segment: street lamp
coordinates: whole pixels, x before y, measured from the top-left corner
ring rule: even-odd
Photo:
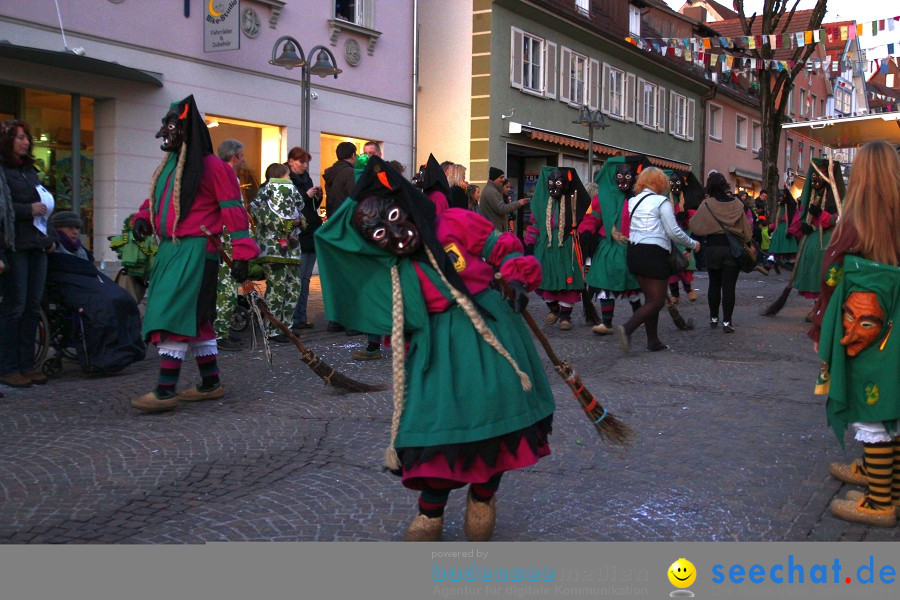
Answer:
[[[315,55],[317,60],[311,66],[299,42],[291,36],[283,36],[274,43],[269,64],[283,67],[289,70],[299,66],[302,70],[301,81],[303,95],[302,112],[302,125],[301,146],[308,151],[310,150],[309,142],[310,128],[310,100],[311,94],[310,75],[314,74],[323,78],[333,74],[335,80],[342,71],[336,64],[336,60],[332,52],[326,47],[319,45],[313,47],[309,52],[310,60]],[[283,43],[283,48],[279,56],[278,51]]]
[[[572,123],[584,125],[588,125],[589,133],[588,166],[588,180],[593,182],[594,127],[598,127],[604,129],[609,126],[600,110],[591,110],[586,106],[582,106],[578,118],[572,121]]]

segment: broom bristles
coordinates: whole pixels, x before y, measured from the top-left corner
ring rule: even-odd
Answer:
[[[763,316],[774,316],[778,314],[786,304],[792,288],[792,284],[790,284],[784,288],[780,296],[760,314]]]
[[[669,304],[667,307],[669,313],[676,327],[680,330],[690,330],[694,329],[694,324],[693,320],[686,321],[680,314],[680,313],[673,305]]]
[[[600,318],[594,305],[591,299],[591,294],[586,290],[582,290],[582,301],[584,312],[586,322],[591,325],[596,325],[600,323]]]

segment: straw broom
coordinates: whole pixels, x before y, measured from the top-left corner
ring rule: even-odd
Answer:
[[[293,334],[287,326],[272,315],[262,297],[251,287],[247,295],[250,301],[262,315],[292,341],[301,353],[301,360],[311,368],[313,372],[323,380],[325,384],[345,392],[369,392],[385,390],[386,386],[378,384],[369,384],[355,380],[336,371],[331,366],[324,362],[313,352],[304,347],[300,340]],[[223,249],[217,236],[212,235],[204,225],[201,229],[229,267],[233,267],[233,261]]]
[[[569,363],[558,358],[546,337],[529,312],[525,310],[521,314],[527,324],[543,347],[548,357],[554,365],[555,369],[569,387],[602,439],[621,446],[629,446],[633,441],[633,432],[629,427],[607,411],[586,388],[581,379]],[[495,277],[508,298],[513,296],[508,284],[502,277],[500,273],[496,273]]]
[[[761,313],[762,316],[776,316],[785,305],[792,289],[797,264],[799,264],[800,258],[806,243],[808,236],[804,236],[800,242],[796,256],[795,267],[792,271],[787,284],[780,296]],[[839,217],[840,217],[842,209],[840,195],[836,184],[833,178],[824,174],[813,161],[811,164],[820,177],[829,183],[835,198]],[[829,148],[829,153],[828,172],[830,176],[833,172],[833,156]],[[824,195],[818,199],[817,205],[821,205],[824,200]],[[808,213],[805,220],[810,224],[810,215]],[[821,241],[822,232],[821,228],[817,228]]]

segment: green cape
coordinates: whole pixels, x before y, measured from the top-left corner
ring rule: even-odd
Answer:
[[[559,246],[559,237],[565,235],[565,215],[561,213],[559,206],[553,208],[558,227],[552,232],[547,232],[546,213],[550,198],[548,184],[550,174],[557,169],[566,172],[563,168],[552,166],[543,166],[531,202],[531,209],[539,234],[534,250],[535,257],[542,265],[542,279],[540,289],[549,291],[572,290],[580,290],[584,288],[583,272],[575,254],[574,239],[572,235]],[[576,226],[584,214],[579,215],[577,206],[571,217]],[[571,202],[567,194],[564,202]],[[585,205],[578,198],[578,204]],[[548,246],[548,235],[551,239]],[[584,195],[586,192],[578,191]]]
[[[640,287],[635,278],[628,270],[625,259],[626,245],[613,241],[611,236],[613,224],[620,233],[622,229],[621,223],[623,206],[626,200],[625,195],[616,185],[615,172],[617,166],[625,162],[626,157],[613,157],[606,160],[603,166],[595,175],[594,181],[598,186],[598,196],[605,235],[600,240],[591,261],[591,267],[586,279],[587,285],[594,289],[608,290],[618,292],[636,289]]]
[[[900,318],[900,268],[877,263],[849,254],[844,260],[842,272],[835,275],[841,278],[830,300],[823,319],[819,343],[819,356],[824,362],[815,393],[828,394],[827,409],[828,422],[843,445],[843,431],[850,422],[892,422],[900,417],[900,336],[891,330]],[[885,323],[876,340],[854,357],[849,357],[840,341],[844,335],[842,306],[851,292],[874,291],[885,314]]]

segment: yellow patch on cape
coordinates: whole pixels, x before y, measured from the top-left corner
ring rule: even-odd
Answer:
[[[452,242],[444,247],[444,250],[447,254],[457,272],[462,272],[467,266],[464,256],[456,244]]]
[[[875,405],[879,400],[880,395],[879,390],[877,384],[868,384],[865,386],[866,398],[866,403],[869,405]]]
[[[826,284],[830,287],[836,287],[840,283],[842,276],[842,268],[836,265],[832,265],[828,270],[826,278]]]

